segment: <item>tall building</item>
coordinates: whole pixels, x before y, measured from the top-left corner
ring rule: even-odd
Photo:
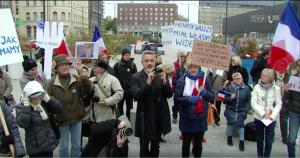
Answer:
[[[177,18],[178,14],[178,8],[176,4],[162,3],[124,3],[122,4],[118,4],[117,11],[117,15],[118,25],[117,29],[119,33],[129,32],[135,34],[140,34],[143,32],[151,32],[154,34],[158,34],[156,33],[160,32],[160,27],[163,26],[168,25],[172,25]]]
[[[87,32],[89,27],[93,27],[93,25],[102,23],[103,7],[103,1],[67,1],[63,0],[57,1],[58,0],[50,1],[36,1],[38,0],[31,1],[27,0],[25,1],[13,0],[12,3],[12,11],[14,19],[17,23],[16,28],[19,35],[27,37],[29,39],[36,39],[36,24],[38,20],[43,20],[44,16],[44,2],[45,4],[45,20],[49,21],[53,21],[64,22],[64,33],[67,35],[73,33]],[[92,5],[90,4],[96,2],[100,3]],[[95,8],[99,6],[99,9]],[[98,18],[102,18],[98,21]]]
[[[12,2],[10,1],[4,0],[0,0],[0,8],[11,8],[12,6]]]
[[[103,22],[103,15],[104,5],[104,1],[102,0],[98,1],[89,1],[89,26],[92,30],[94,26],[98,26],[98,27],[102,26]]]
[[[226,2],[224,1],[199,1],[199,9],[198,22],[201,24],[213,25],[213,35],[217,36],[222,34],[223,30],[222,31],[223,20],[226,16]],[[233,2],[229,1],[227,7],[228,5],[227,12],[227,17],[235,16],[235,15],[247,13],[258,9],[266,7],[266,5],[259,5],[259,3],[258,3],[254,5],[249,3],[250,4],[244,3]]]

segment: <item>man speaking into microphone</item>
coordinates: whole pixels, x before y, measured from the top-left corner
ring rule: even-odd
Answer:
[[[137,108],[135,128],[135,136],[140,137],[140,157],[159,157],[159,146],[160,138],[162,131],[162,126],[161,121],[163,118],[165,112],[162,110],[166,104],[164,104],[164,99],[172,97],[172,90],[168,80],[164,71],[154,71],[155,65],[155,56],[154,52],[150,51],[144,51],[142,56],[142,60],[143,70],[134,74],[131,81],[133,97],[137,102]]]

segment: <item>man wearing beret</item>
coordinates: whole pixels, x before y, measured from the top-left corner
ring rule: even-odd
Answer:
[[[23,68],[24,72],[23,71],[22,77],[19,82],[22,90],[29,81],[34,81],[32,80],[38,81],[44,88],[46,81],[46,76],[43,74],[38,72],[37,69],[37,64],[35,60],[29,58],[28,56],[24,55],[23,57],[24,61],[22,63]]]
[[[82,120],[85,116],[85,101],[90,99],[93,94],[93,87],[91,83],[86,76],[77,76],[70,73],[70,67],[71,63],[68,61],[64,55],[59,55],[54,58],[56,64],[55,68],[57,73],[49,82],[47,86],[47,90],[48,94],[58,100],[62,104],[63,108],[63,113],[55,116],[55,121],[59,127],[60,134],[59,151],[60,157],[80,157],[80,144],[81,134]],[[71,134],[71,155],[69,155],[69,137]]]
[[[116,104],[122,100],[124,91],[118,79],[112,75],[107,72],[109,66],[106,61],[100,59],[94,67],[93,69],[95,76],[90,79],[94,84],[95,88],[95,93],[99,93],[95,95],[100,97],[100,101],[96,103],[92,109],[91,114],[92,112],[91,119],[94,122],[98,122],[105,121],[111,119],[116,119]]]

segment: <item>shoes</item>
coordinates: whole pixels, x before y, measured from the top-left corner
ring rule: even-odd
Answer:
[[[165,143],[167,141],[165,139],[161,138],[160,137],[160,142]]]
[[[244,151],[245,149],[244,145],[244,141],[241,141],[240,139],[239,145],[239,149],[240,151]]]
[[[282,143],[286,144],[287,146],[288,142],[287,139],[282,139]]]
[[[177,119],[175,117],[172,121],[173,124],[176,124],[177,123]]]
[[[220,126],[220,125],[219,121],[216,121],[215,124],[216,126]]]
[[[227,140],[227,144],[230,146],[233,146],[232,136],[228,136]]]

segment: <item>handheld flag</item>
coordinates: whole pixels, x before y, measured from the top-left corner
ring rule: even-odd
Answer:
[[[285,73],[289,64],[296,60],[300,57],[300,24],[295,11],[290,2],[288,2],[282,15],[277,27],[272,43],[271,52],[270,56],[268,60],[268,65],[274,69],[281,73]]]

